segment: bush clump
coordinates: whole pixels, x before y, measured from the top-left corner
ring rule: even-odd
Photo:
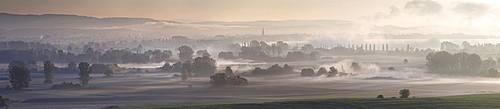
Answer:
[[[384,96],[383,95],[379,95],[375,98],[384,98]]]
[[[410,90],[408,89],[403,89],[401,90],[400,90],[399,94],[401,95],[400,98],[408,98],[410,94]]]
[[[69,82],[64,82],[60,84],[56,84],[51,87],[51,89],[67,89],[78,88],[83,87],[79,84],[75,84],[72,82],[67,83]]]
[[[217,73],[214,75],[210,76],[210,82],[209,82],[211,86],[216,87],[223,87],[227,85],[247,85],[248,83],[247,79],[244,78],[239,76],[229,76],[229,77],[224,73]]]
[[[306,68],[308,69],[302,69],[301,72],[301,76],[314,76],[314,70],[310,68]]]

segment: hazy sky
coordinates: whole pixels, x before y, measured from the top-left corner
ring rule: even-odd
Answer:
[[[263,20],[276,20],[299,19],[355,19],[361,16],[369,15],[378,12],[384,12],[389,10],[388,6],[395,5],[403,6],[408,1],[402,0],[0,0],[0,11],[3,12],[25,14],[74,14],[98,17],[142,17],[166,20],[179,19],[205,20],[226,21],[240,21]]]
[[[0,12],[14,13],[19,14],[72,14],[97,17],[131,17],[150,18],[162,20],[192,20],[215,21],[245,21],[268,20],[288,20],[290,19],[301,20],[327,19],[332,20],[347,20],[359,23],[361,27],[394,26],[407,28],[413,32],[425,33],[434,31],[451,33],[456,32],[461,32],[471,34],[490,34],[499,35],[500,27],[500,0],[0,0]],[[384,32],[391,28],[384,30],[378,30]]]

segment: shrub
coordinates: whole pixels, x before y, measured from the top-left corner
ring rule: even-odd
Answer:
[[[51,89],[67,89],[78,88],[83,87],[79,84],[75,84],[71,82],[67,83],[69,82],[64,82],[60,84],[56,84],[51,87]]]
[[[89,66],[91,65],[85,62],[81,62],[78,67],[80,69],[80,73],[78,75],[80,76],[79,79],[81,82],[83,86],[89,85],[88,84],[88,83],[90,79],[90,74],[92,71],[91,67]]]
[[[173,66],[169,65],[171,64],[167,62],[168,63],[163,63],[165,64],[161,67],[159,68],[163,71],[170,72],[172,70]]]
[[[399,94],[401,95],[400,98],[408,98],[410,94],[410,90],[408,89],[403,89],[401,90],[400,90]]]
[[[225,73],[217,73],[214,75],[210,76],[210,85],[215,87],[219,87],[224,86],[227,84],[226,81],[227,77],[226,77]]]
[[[244,78],[239,76],[230,76],[228,77],[224,74],[226,73],[217,73],[214,75],[210,76],[210,85],[214,87],[222,87],[228,85],[247,85],[248,83],[247,79]]]
[[[112,70],[107,70],[104,72],[105,76],[103,77],[113,77],[114,73],[114,71]]]
[[[383,95],[379,95],[375,98],[384,98],[384,96]]]
[[[256,67],[251,73],[251,74],[258,75],[265,74],[266,70],[265,72],[265,69],[261,69],[260,67]]]
[[[230,68],[229,66],[225,68],[225,74],[229,76],[233,76],[234,74],[231,68],[231,66]]]
[[[44,71],[44,77],[45,79],[44,84],[52,84],[53,74],[53,73],[55,69],[55,67],[52,61],[44,61],[44,68],[43,73]]]
[[[310,68],[306,68],[308,69],[302,69],[301,72],[301,76],[313,76],[314,74],[314,70]]]
[[[393,67],[389,67],[388,70],[391,71],[395,71],[395,68]]]
[[[338,70],[333,66],[329,68],[331,70],[327,73],[329,73],[329,76],[336,76],[338,74]]]
[[[248,83],[247,79],[243,78],[239,76],[231,76],[227,78],[228,85],[247,85]]]
[[[267,69],[267,72],[273,74],[279,74],[284,73],[284,68],[278,65],[279,64],[275,64],[273,65]]]
[[[322,74],[328,75],[328,72],[325,67],[322,67],[318,70],[317,75],[324,75]]]
[[[199,57],[195,58],[192,64],[193,65],[192,70],[193,68],[192,73],[196,74],[194,75],[196,76],[209,76],[215,73],[217,64],[215,60],[209,57],[205,56],[201,57]]]
[[[361,66],[358,64],[360,63],[354,62],[351,64],[351,68],[355,71],[360,71],[361,70]]]
[[[30,71],[25,67],[15,66],[9,71],[10,83],[12,84],[12,88],[18,90],[16,89],[28,88],[29,84],[29,83],[31,80],[30,75]]]
[[[494,69],[495,68],[490,68],[488,71],[489,76],[492,77],[497,77],[499,73],[498,70]]]
[[[293,71],[293,67],[287,64],[286,63],[283,67],[284,72],[287,73],[292,73]]]

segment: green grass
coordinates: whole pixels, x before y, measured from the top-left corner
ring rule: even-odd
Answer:
[[[392,99],[388,98],[384,99],[368,98],[352,98],[330,99],[301,100],[293,101],[272,102],[252,103],[243,103],[221,104],[192,104],[160,105],[135,105],[121,106],[121,108],[138,108],[161,109],[235,109],[233,108],[242,109],[249,109],[276,108],[297,109],[312,108],[316,109],[353,108],[387,108],[422,109],[451,108],[483,109],[500,108],[500,94],[477,94],[475,95],[445,96],[446,97],[432,97],[422,98]]]

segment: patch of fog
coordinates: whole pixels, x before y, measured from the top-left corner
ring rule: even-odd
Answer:
[[[67,63],[62,63],[54,62],[54,66],[58,67],[59,68],[64,68],[68,67],[69,62]],[[38,65],[43,66],[43,63],[37,63]],[[77,63],[76,63],[77,65],[79,64]]]
[[[435,75],[424,73],[425,71],[422,69],[412,68],[407,67],[399,68],[399,69],[395,71],[390,71],[388,70],[375,72],[359,74],[359,75],[352,76],[351,78],[362,79],[364,79],[376,77],[390,77],[400,79],[407,79],[418,78],[422,78],[435,77]]]
[[[323,75],[311,77],[301,77],[300,75],[296,75],[289,80],[295,81],[318,82],[344,81],[392,81],[407,80],[405,81],[412,80],[424,80],[429,79],[433,80],[433,78],[439,78],[437,75],[425,73],[426,71],[425,69],[421,69],[412,67],[400,67],[396,71],[382,70],[378,65],[371,63],[364,63],[358,62],[361,68],[361,69],[356,71],[351,67],[354,60],[352,59],[344,59],[340,61],[335,63],[323,64],[319,67],[324,67],[329,71],[329,67],[333,66],[340,72],[349,73],[353,74],[349,76],[331,77],[327,77],[327,75]],[[370,78],[380,78],[376,79],[370,80]],[[319,69],[315,69],[316,73]]]
[[[358,63],[361,67],[361,69],[356,71],[352,67],[352,63],[355,61],[352,59],[344,59],[340,61],[335,63],[326,64],[320,65],[320,67],[324,67],[328,70],[331,66],[333,66],[340,72],[356,74],[362,74],[371,73],[375,73],[380,71],[380,67],[378,65],[369,63],[362,63],[358,62]],[[319,69],[315,69],[316,72]]]
[[[259,62],[251,60],[246,60],[240,59],[232,60],[220,59],[216,59],[218,69],[220,70],[224,70],[226,68],[224,67],[230,66],[234,73],[238,74],[244,72],[253,70],[256,67],[267,64],[266,62]]]
[[[130,63],[120,64],[116,64],[120,67],[129,68],[157,68],[162,67],[165,63],[166,62],[162,62],[158,63]],[[170,63],[171,65],[175,63]]]
[[[158,63],[128,63],[116,64],[120,67],[129,68],[156,68],[161,67],[163,66],[165,62],[160,62]],[[61,68],[66,68],[68,65],[68,63],[54,63],[55,66]],[[43,63],[40,65],[43,66]],[[76,63],[77,65],[80,63]],[[171,63],[171,65],[173,64],[175,63]]]
[[[428,78],[424,80],[420,81],[411,81],[408,83],[421,84],[436,84],[453,83],[470,84],[500,84],[500,78],[496,78],[478,77],[459,77],[461,78],[455,77],[435,77],[433,78]]]
[[[223,66],[238,65],[258,65],[267,64],[264,62],[258,62],[251,60],[246,60],[240,59],[232,60],[220,59],[216,59],[216,61],[218,66]]]

